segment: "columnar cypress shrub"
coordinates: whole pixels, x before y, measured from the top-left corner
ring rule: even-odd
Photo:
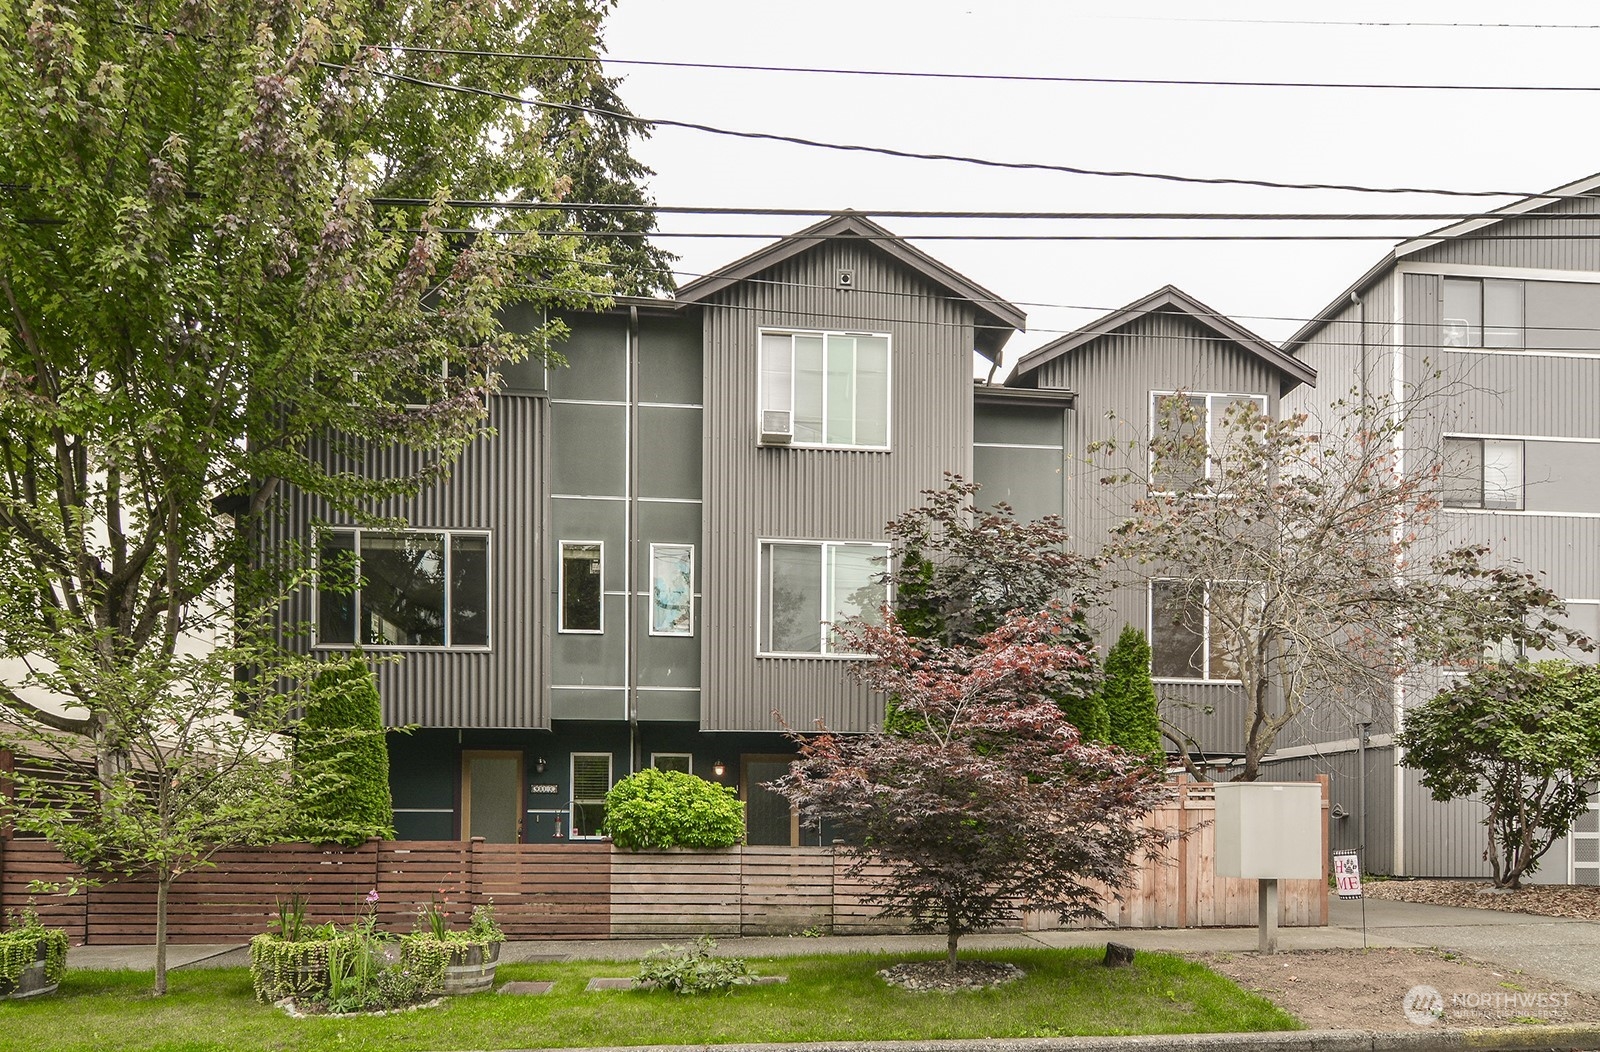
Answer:
[[[370,837],[392,837],[394,833],[387,750],[382,723],[380,700],[373,675],[360,655],[331,666],[317,677],[300,730],[296,751],[298,806],[296,836],[307,841],[357,844]]]
[[[1108,730],[1105,740],[1130,752],[1159,761],[1165,756],[1160,729],[1156,694],[1150,672],[1151,650],[1144,633],[1133,625],[1125,628],[1106,658],[1101,696]]]

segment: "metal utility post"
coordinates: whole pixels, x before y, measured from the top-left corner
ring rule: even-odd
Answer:
[[[1258,883],[1258,927],[1259,931],[1258,952],[1263,955],[1275,954],[1277,949],[1279,906],[1279,893],[1278,880],[1274,878],[1259,878]]]

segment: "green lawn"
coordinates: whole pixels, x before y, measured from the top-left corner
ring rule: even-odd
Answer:
[[[57,995],[32,1001],[0,1003],[0,1032],[7,1047],[31,1050],[158,1050],[162,1052],[338,1049],[342,1052],[706,1043],[1174,1033],[1298,1029],[1299,1023],[1269,1003],[1196,964],[1165,955],[1141,953],[1132,968],[1110,970],[1099,966],[1099,950],[1038,950],[989,951],[982,959],[1008,961],[1028,971],[1026,979],[995,990],[956,994],[912,993],[888,987],[873,973],[908,956],[862,954],[751,960],[757,974],[787,974],[786,985],[736,988],[731,994],[696,997],[637,991],[585,993],[589,977],[629,975],[633,966],[615,962],[501,965],[499,979],[555,980],[555,989],[543,998],[484,994],[448,1001],[443,1006],[376,1018],[321,1017],[297,1020],[253,1000],[248,972],[241,969],[175,971],[169,996],[149,997],[149,972],[69,972]]]

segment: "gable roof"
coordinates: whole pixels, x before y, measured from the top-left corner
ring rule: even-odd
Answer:
[[[1313,317],[1283,344],[1285,350],[1292,351],[1305,343],[1347,305],[1353,297],[1358,297],[1375,281],[1384,275],[1402,258],[1457,237],[1473,233],[1495,224],[1516,218],[1541,208],[1560,203],[1559,198],[1584,195],[1600,190],[1600,172],[1539,194],[1531,195],[1502,207],[1472,218],[1456,222],[1401,242]]]
[[[1026,316],[1022,310],[969,279],[858,212],[847,211],[835,215],[777,241],[678,288],[675,299],[683,303],[702,302],[729,287],[836,237],[858,237],[869,239],[867,243],[956,297],[970,302],[980,316],[975,340],[978,351],[993,360],[1013,332],[1025,328]]]
[[[1010,382],[1036,370],[1047,363],[1113,333],[1118,329],[1151,313],[1161,311],[1183,314],[1276,369],[1284,379],[1282,390],[1286,391],[1301,383],[1315,385],[1316,373],[1312,367],[1285,353],[1274,345],[1174,286],[1169,284],[1148,295],[1102,317],[1082,328],[1032,351],[1019,360]]]

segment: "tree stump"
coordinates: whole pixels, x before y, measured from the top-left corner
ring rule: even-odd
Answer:
[[[1134,949],[1130,946],[1109,941],[1106,945],[1105,955],[1102,962],[1103,966],[1110,968],[1121,967],[1132,964],[1134,959]]]

